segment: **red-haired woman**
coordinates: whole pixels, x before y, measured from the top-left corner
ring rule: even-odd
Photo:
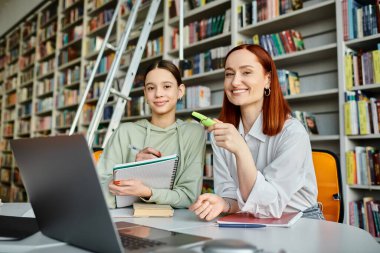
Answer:
[[[212,146],[214,153],[214,186],[216,194],[202,194],[198,199],[189,209],[202,219],[212,220],[221,213],[233,213],[239,211],[249,212],[258,217],[280,217],[283,212],[291,212],[304,211],[304,217],[323,219],[323,216],[317,204],[317,187],[312,158],[309,136],[302,124],[296,119],[291,117],[291,110],[282,94],[275,65],[269,54],[261,46],[245,44],[235,47],[227,54],[225,62],[224,99],[220,116],[217,123],[207,129],[212,133]]]

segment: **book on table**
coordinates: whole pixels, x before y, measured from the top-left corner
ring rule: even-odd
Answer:
[[[249,226],[249,225],[253,226],[257,225],[257,227],[266,227],[264,226],[273,227],[290,227],[300,219],[303,213],[301,212],[288,213],[284,212],[280,218],[260,218],[256,217],[252,214],[247,212],[237,212],[239,213],[230,214],[220,218],[217,221],[218,224],[223,226],[223,225],[227,226],[231,225],[231,227],[241,225],[243,228],[245,225]]]
[[[172,189],[173,187],[175,177],[179,158],[177,154],[146,160],[141,161],[115,165],[113,169],[113,180],[117,181],[121,180],[136,179],[142,181],[146,186],[157,189]],[[125,207],[131,205],[140,198],[136,196],[130,196],[116,196],[116,207]]]
[[[174,213],[174,209],[169,205],[158,204],[148,203],[133,203],[133,209],[134,211],[133,216],[138,217],[172,217]]]

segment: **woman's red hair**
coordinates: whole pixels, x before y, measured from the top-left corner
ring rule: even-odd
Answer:
[[[281,132],[286,121],[291,113],[291,110],[286,100],[284,99],[279,82],[276,67],[270,55],[260,46],[251,44],[242,44],[230,50],[225,59],[226,60],[232,52],[239,50],[248,50],[256,56],[266,72],[270,74],[271,81],[270,86],[271,91],[269,96],[264,95],[264,99],[262,112],[263,122],[263,133],[269,136],[273,136]],[[222,108],[219,119],[224,122],[233,124],[237,129],[238,127],[241,115],[240,107],[232,104],[228,99],[224,91],[224,96]],[[250,57],[249,53],[246,57]]]

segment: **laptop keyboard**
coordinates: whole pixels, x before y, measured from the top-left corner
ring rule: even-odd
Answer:
[[[145,248],[149,248],[158,246],[163,245],[167,244],[166,243],[158,241],[142,238],[129,235],[122,234],[120,237],[121,237],[122,245],[123,243],[124,248],[131,250],[135,250]]]

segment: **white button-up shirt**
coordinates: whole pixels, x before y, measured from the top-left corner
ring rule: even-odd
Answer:
[[[214,183],[215,193],[222,197],[237,199],[240,210],[245,212],[249,212],[259,217],[280,217],[283,212],[289,212],[302,211],[316,204],[318,191],[312,158],[311,147],[308,133],[301,123],[297,119],[291,118],[286,121],[281,132],[274,136],[267,136],[262,131],[262,115],[261,113],[250,130],[245,136],[241,119],[239,126],[239,132],[245,140],[250,150],[258,172],[256,181],[250,194],[245,202],[240,194],[235,155],[223,148],[216,146],[213,134],[211,139],[214,157],[213,156]]]

